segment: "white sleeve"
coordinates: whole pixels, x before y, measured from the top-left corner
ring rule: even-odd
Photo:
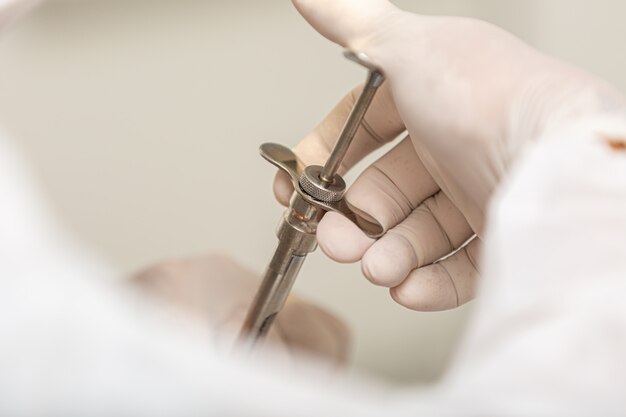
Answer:
[[[0,416],[164,415],[244,416],[306,416],[337,415],[382,416],[391,408],[381,387],[372,388],[308,368],[298,374],[277,364],[263,364],[242,359],[218,350],[211,332],[141,297],[116,278],[116,273],[103,262],[69,239],[54,222],[15,150],[0,133]]]
[[[528,152],[494,202],[487,240],[484,279],[475,315],[451,371],[441,384],[428,390],[414,389],[400,393],[311,372],[295,373],[238,360],[215,350],[209,332],[155,307],[109,278],[115,273],[65,239],[49,219],[14,151],[0,139],[0,341],[0,415],[142,415],[283,416],[356,415],[360,416],[577,415],[626,415],[626,364],[626,303],[626,154],[612,150],[593,129],[579,127],[542,140]],[[619,134],[626,137],[626,126]]]
[[[626,122],[622,119],[597,119],[542,138],[529,148],[527,153],[500,190],[492,206],[486,240],[483,281],[474,317],[458,357],[442,388],[451,396],[475,409],[478,403],[481,415],[528,415],[609,416],[626,415],[626,170]]]

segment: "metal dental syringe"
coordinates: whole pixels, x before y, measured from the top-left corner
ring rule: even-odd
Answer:
[[[260,148],[261,156],[274,165],[288,174],[294,186],[294,191],[288,208],[281,219],[277,232],[279,244],[266,270],[260,287],[246,317],[240,334],[239,341],[253,346],[266,335],[275,318],[284,305],[307,254],[313,252],[317,248],[316,237],[317,226],[323,215],[329,211],[337,212],[345,216],[356,224],[370,237],[380,237],[384,232],[382,226],[371,219],[367,219],[353,212],[343,199],[346,188],[344,180],[337,172],[377,90],[384,80],[384,75],[376,66],[372,65],[364,54],[348,51],[343,54],[349,59],[358,63],[369,69],[368,78],[324,167],[318,166],[305,166],[290,149],[278,144],[265,143]]]

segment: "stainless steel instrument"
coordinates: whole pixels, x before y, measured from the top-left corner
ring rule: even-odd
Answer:
[[[253,346],[266,335],[275,318],[284,305],[307,255],[317,249],[316,232],[318,223],[326,212],[333,211],[342,214],[359,226],[370,237],[380,237],[384,232],[381,225],[352,211],[343,198],[347,185],[337,172],[362,121],[378,88],[384,82],[384,75],[376,66],[372,65],[364,54],[347,51],[343,54],[349,59],[366,67],[369,71],[366,83],[350,114],[330,155],[324,166],[305,166],[289,148],[278,144],[266,143],[260,147],[261,156],[274,165],[288,174],[294,186],[294,191],[288,208],[281,219],[277,232],[279,242],[276,250],[266,270],[260,287],[245,319],[239,341]]]

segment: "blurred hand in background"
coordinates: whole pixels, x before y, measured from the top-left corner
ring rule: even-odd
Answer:
[[[208,255],[203,257],[163,262],[136,275],[133,280],[140,288],[158,299],[204,323],[221,336],[220,342],[227,345],[227,349],[234,348],[235,339],[258,287],[260,283],[259,277],[226,257],[215,255]],[[301,354],[327,360],[337,365],[345,364],[349,351],[349,333],[345,324],[329,312],[302,299],[292,296],[282,310],[264,343],[274,352],[278,352],[290,360],[296,359]]]

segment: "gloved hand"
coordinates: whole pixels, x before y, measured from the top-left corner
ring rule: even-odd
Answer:
[[[472,298],[479,269],[478,254],[488,204],[495,189],[517,156],[537,137],[577,120],[613,112],[625,107],[624,99],[611,87],[581,71],[541,54],[508,33],[488,23],[466,18],[421,16],[401,11],[385,0],[294,0],[294,4],[309,23],[328,39],[352,50],[364,52],[385,71],[387,80],[375,98],[346,158],[342,171],[346,171],[367,154],[406,131],[407,137],[365,171],[347,192],[348,203],[375,218],[389,231],[375,243],[340,215],[328,213],[319,225],[318,240],[321,248],[331,258],[340,262],[361,262],[364,275],[375,284],[391,288],[391,296],[399,303],[414,310],[444,310],[463,304]],[[296,146],[295,151],[305,163],[323,165],[361,88],[357,88],[346,96],[322,123]],[[275,193],[281,203],[286,204],[292,189],[285,176],[279,173],[274,185]]]
[[[133,280],[140,288],[173,306],[204,322],[220,335],[222,342],[227,339],[227,348],[231,348],[259,285],[259,279],[257,275],[243,268],[232,260],[215,254],[193,259],[163,262],[136,275]],[[292,297],[278,316],[268,335],[265,344],[274,352],[289,360],[298,359],[292,354],[301,353],[327,360],[336,365],[342,365],[347,360],[349,344],[349,333],[344,323],[330,313],[301,299]]]

